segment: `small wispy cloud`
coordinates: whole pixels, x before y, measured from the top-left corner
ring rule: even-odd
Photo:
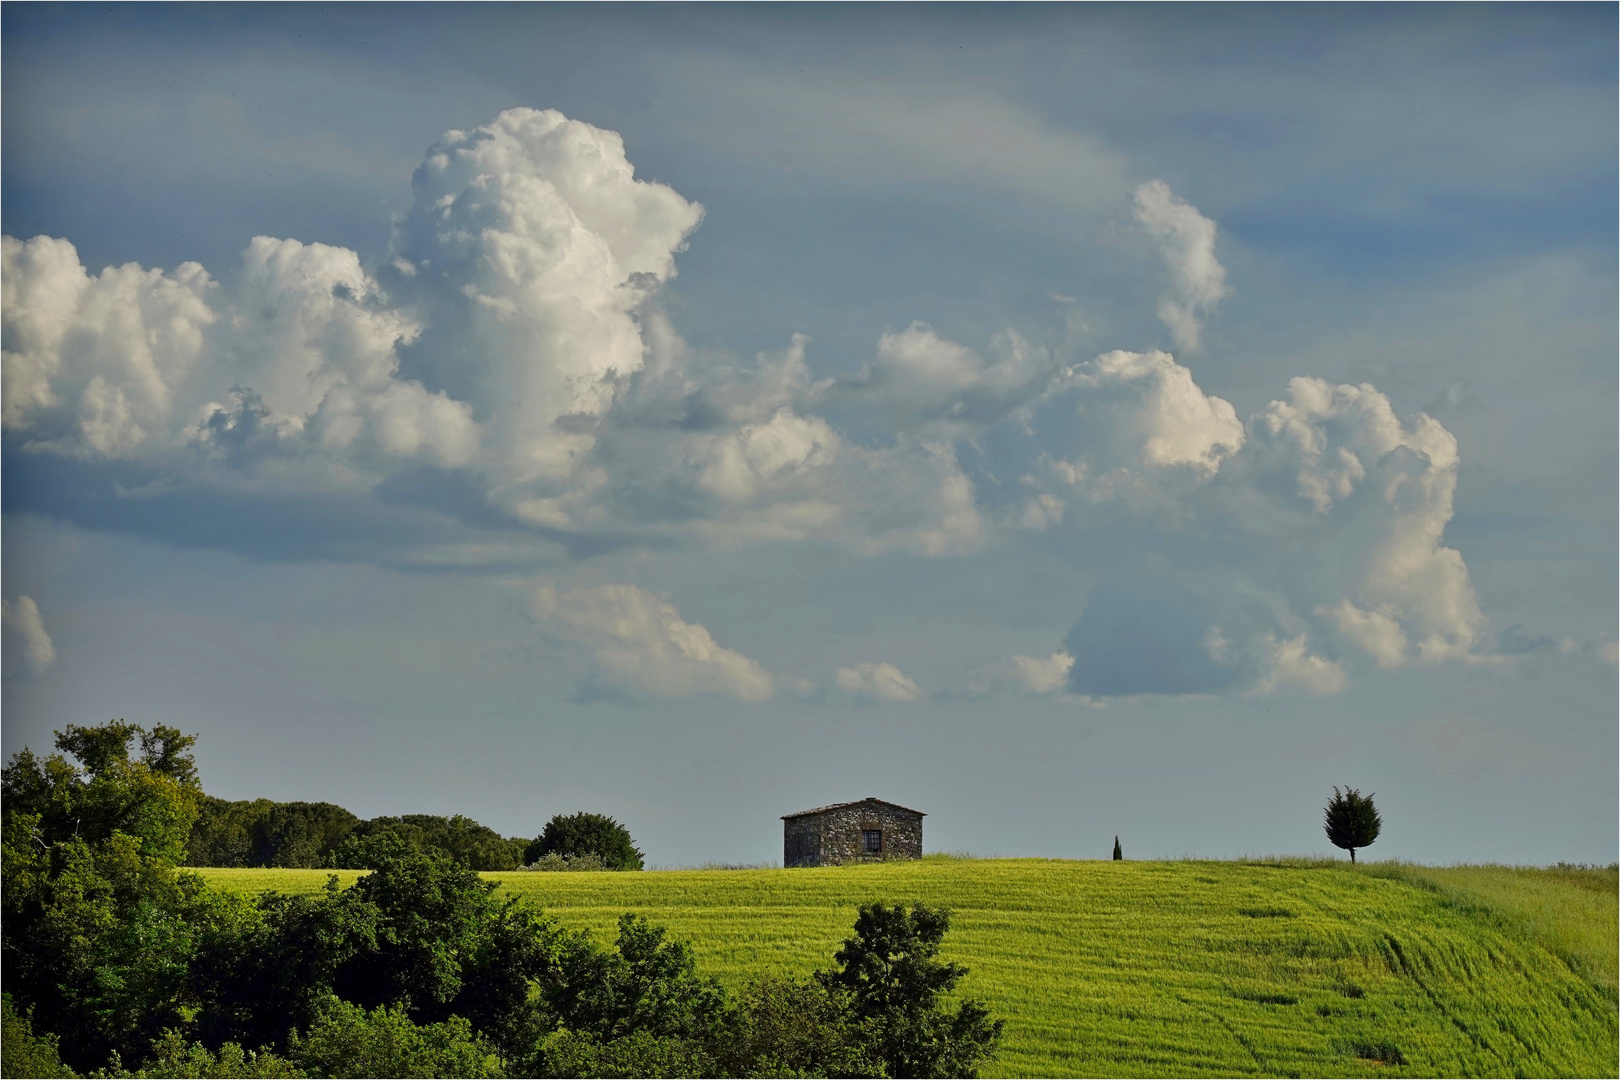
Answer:
[[[41,675],[52,666],[56,658],[54,643],[46,630],[41,613],[35,600],[25,595],[18,597],[15,602],[0,600],[0,620],[18,639],[21,664],[16,663],[13,648],[6,648],[6,675],[13,675],[16,668],[34,676]]]
[[[863,662],[852,666],[839,668],[835,677],[838,688],[851,695],[868,699],[906,702],[918,700],[923,695],[916,683],[893,664],[885,662]]]
[[[1176,196],[1163,180],[1150,180],[1138,186],[1132,195],[1136,220],[1159,242],[1160,251],[1171,278],[1172,292],[1159,300],[1157,312],[1180,349],[1193,352],[1201,346],[1202,320],[1229,291],[1225,270],[1215,257],[1216,224],[1187,202]]]
[[[683,697],[701,693],[715,693],[755,702],[770,699],[775,689],[773,677],[761,665],[739,652],[719,645],[705,626],[685,621],[672,603],[644,589],[628,584],[612,584],[561,591],[547,583],[534,590],[533,606],[536,616],[560,628],[565,636],[590,648],[600,677],[656,697]]]

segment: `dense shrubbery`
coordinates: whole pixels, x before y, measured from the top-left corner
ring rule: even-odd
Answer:
[[[507,838],[467,817],[417,814],[363,820],[334,803],[280,802],[264,799],[233,802],[199,794],[196,819],[190,830],[184,863],[198,867],[367,868],[377,837],[396,837],[414,850],[439,852],[458,864],[477,871],[513,870],[538,863],[537,869],[642,870],[643,858],[626,829],[611,817],[587,813],[554,816],[536,839]]]
[[[643,866],[643,853],[635,847],[627,829],[612,818],[603,815],[582,812],[572,815],[556,815],[547,824],[542,834],[527,846],[523,854],[524,864],[534,864],[550,855],[568,859],[595,856],[610,870],[641,870]]]
[[[609,869],[600,856],[593,854],[587,854],[575,856],[567,856],[554,853],[541,856],[519,869],[527,871],[567,871],[586,872],[603,871]]]
[[[346,809],[329,803],[277,803],[267,799],[231,802],[205,795],[199,807],[199,815],[190,834],[186,862],[190,866],[308,868],[330,866],[333,855],[361,821]]]
[[[475,870],[509,870],[519,867],[529,840],[505,837],[467,817],[417,814],[364,820],[331,803],[278,803],[265,799],[233,802],[205,796],[188,842],[187,864],[206,867],[364,868],[364,846],[356,843],[380,835],[395,835],[417,850],[437,850],[458,863]]]
[[[626,915],[611,950],[495,894],[496,885],[405,829],[354,830],[337,846],[372,869],[353,886],[308,896],[235,896],[212,891],[197,876],[176,872],[204,800],[189,751],[194,739],[162,725],[148,731],[121,723],[60,734],[57,753],[42,760],[25,750],[4,771],[4,1070],[7,1075],[71,1075],[62,1066],[114,1076],[688,1076],[969,1075],[994,1049],[1001,1029],[971,1000],[946,1013],[937,1000],[960,980],[963,970],[935,959],[949,920],[944,911],[867,906],[830,971],[803,982],[761,980],[734,997],[697,972],[691,951],[642,919]]]

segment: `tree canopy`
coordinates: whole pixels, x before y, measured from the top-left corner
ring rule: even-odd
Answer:
[[[1335,846],[1349,851],[1353,863],[1355,859],[1355,850],[1371,845],[1378,838],[1381,828],[1381,818],[1372,801],[1372,793],[1364,796],[1356,789],[1347,787],[1342,794],[1336,785],[1333,797],[1324,810],[1324,828],[1329,841]]]
[[[629,831],[610,816],[581,812],[571,815],[556,815],[546,825],[543,832],[525,850],[523,860],[526,866],[547,855],[556,855],[572,858],[587,855],[597,855],[609,870],[642,870],[644,865],[642,852],[635,847]]]
[[[196,736],[116,722],[58,733],[57,752],[42,759],[25,749],[4,769],[4,918],[0,925],[7,993],[0,1012],[8,1076],[19,1062],[28,1075],[279,1077],[314,1076],[971,1076],[993,1052],[1002,1027],[971,999],[947,1010],[942,1001],[966,972],[937,958],[950,913],[926,907],[865,906],[833,969],[802,980],[759,978],[734,995],[698,971],[692,950],[640,916],[624,915],[610,949],[516,902],[443,847],[484,835],[462,818],[441,842],[419,843],[441,819],[391,819],[368,831],[326,804],[211,804],[217,819],[235,805],[268,824],[281,805],[306,851],[331,843],[320,822],[351,831],[337,849],[362,857],[370,872],[345,890],[334,875],[315,896],[226,894],[174,866],[196,846],[194,822],[205,803],[190,750]],[[610,818],[581,814],[553,819],[553,852],[642,865],[626,830]]]
[[[992,1056],[1002,1033],[1003,1021],[990,1019],[988,1011],[978,1000],[963,1000],[953,1012],[943,1008],[940,1001],[968,973],[966,968],[937,959],[938,950],[950,924],[950,910],[917,903],[912,909],[875,903],[861,906],[852,935],[833,956],[839,967],[817,975],[823,986],[849,994],[853,1013],[872,1027],[872,1047],[891,1077],[975,1076],[978,1065]]]

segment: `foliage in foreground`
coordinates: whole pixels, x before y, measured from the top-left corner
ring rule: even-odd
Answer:
[[[189,750],[196,737],[117,723],[59,733],[56,753],[42,760],[24,750],[4,773],[4,975],[22,1014],[6,999],[4,1074],[71,1075],[69,1068],[122,1077],[754,1075],[968,1075],[993,1052],[1001,1030],[971,1001],[945,1015],[936,999],[959,980],[963,970],[935,959],[949,913],[870,905],[837,958],[839,968],[801,983],[758,981],[737,998],[698,972],[691,948],[639,916],[625,915],[611,950],[583,931],[568,932],[435,848],[420,848],[398,829],[348,837],[343,846],[371,870],[346,890],[333,878],[316,894],[246,896],[216,891],[195,874],[176,873],[203,798]],[[620,827],[623,845],[604,854],[565,844],[561,855],[641,860]]]
[[[973,1076],[1001,1037],[1004,1021],[990,1019],[988,1010],[975,1000],[962,1001],[954,1013],[944,1011],[939,998],[952,990],[967,972],[965,968],[937,960],[938,949],[949,926],[949,912],[918,903],[911,911],[878,903],[861,907],[853,935],[834,956],[840,968],[816,976],[825,987],[849,995],[854,1015],[870,1024],[872,1049],[891,1077]]]
[[[12,1003],[11,994],[0,995],[0,1066],[8,1076],[40,1078],[70,1078],[77,1075],[60,1061],[57,1036],[51,1035],[35,1035],[29,1018],[17,1014]]]

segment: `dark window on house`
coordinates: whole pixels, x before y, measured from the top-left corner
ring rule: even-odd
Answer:
[[[866,853],[882,853],[882,830],[863,830],[864,844]]]

